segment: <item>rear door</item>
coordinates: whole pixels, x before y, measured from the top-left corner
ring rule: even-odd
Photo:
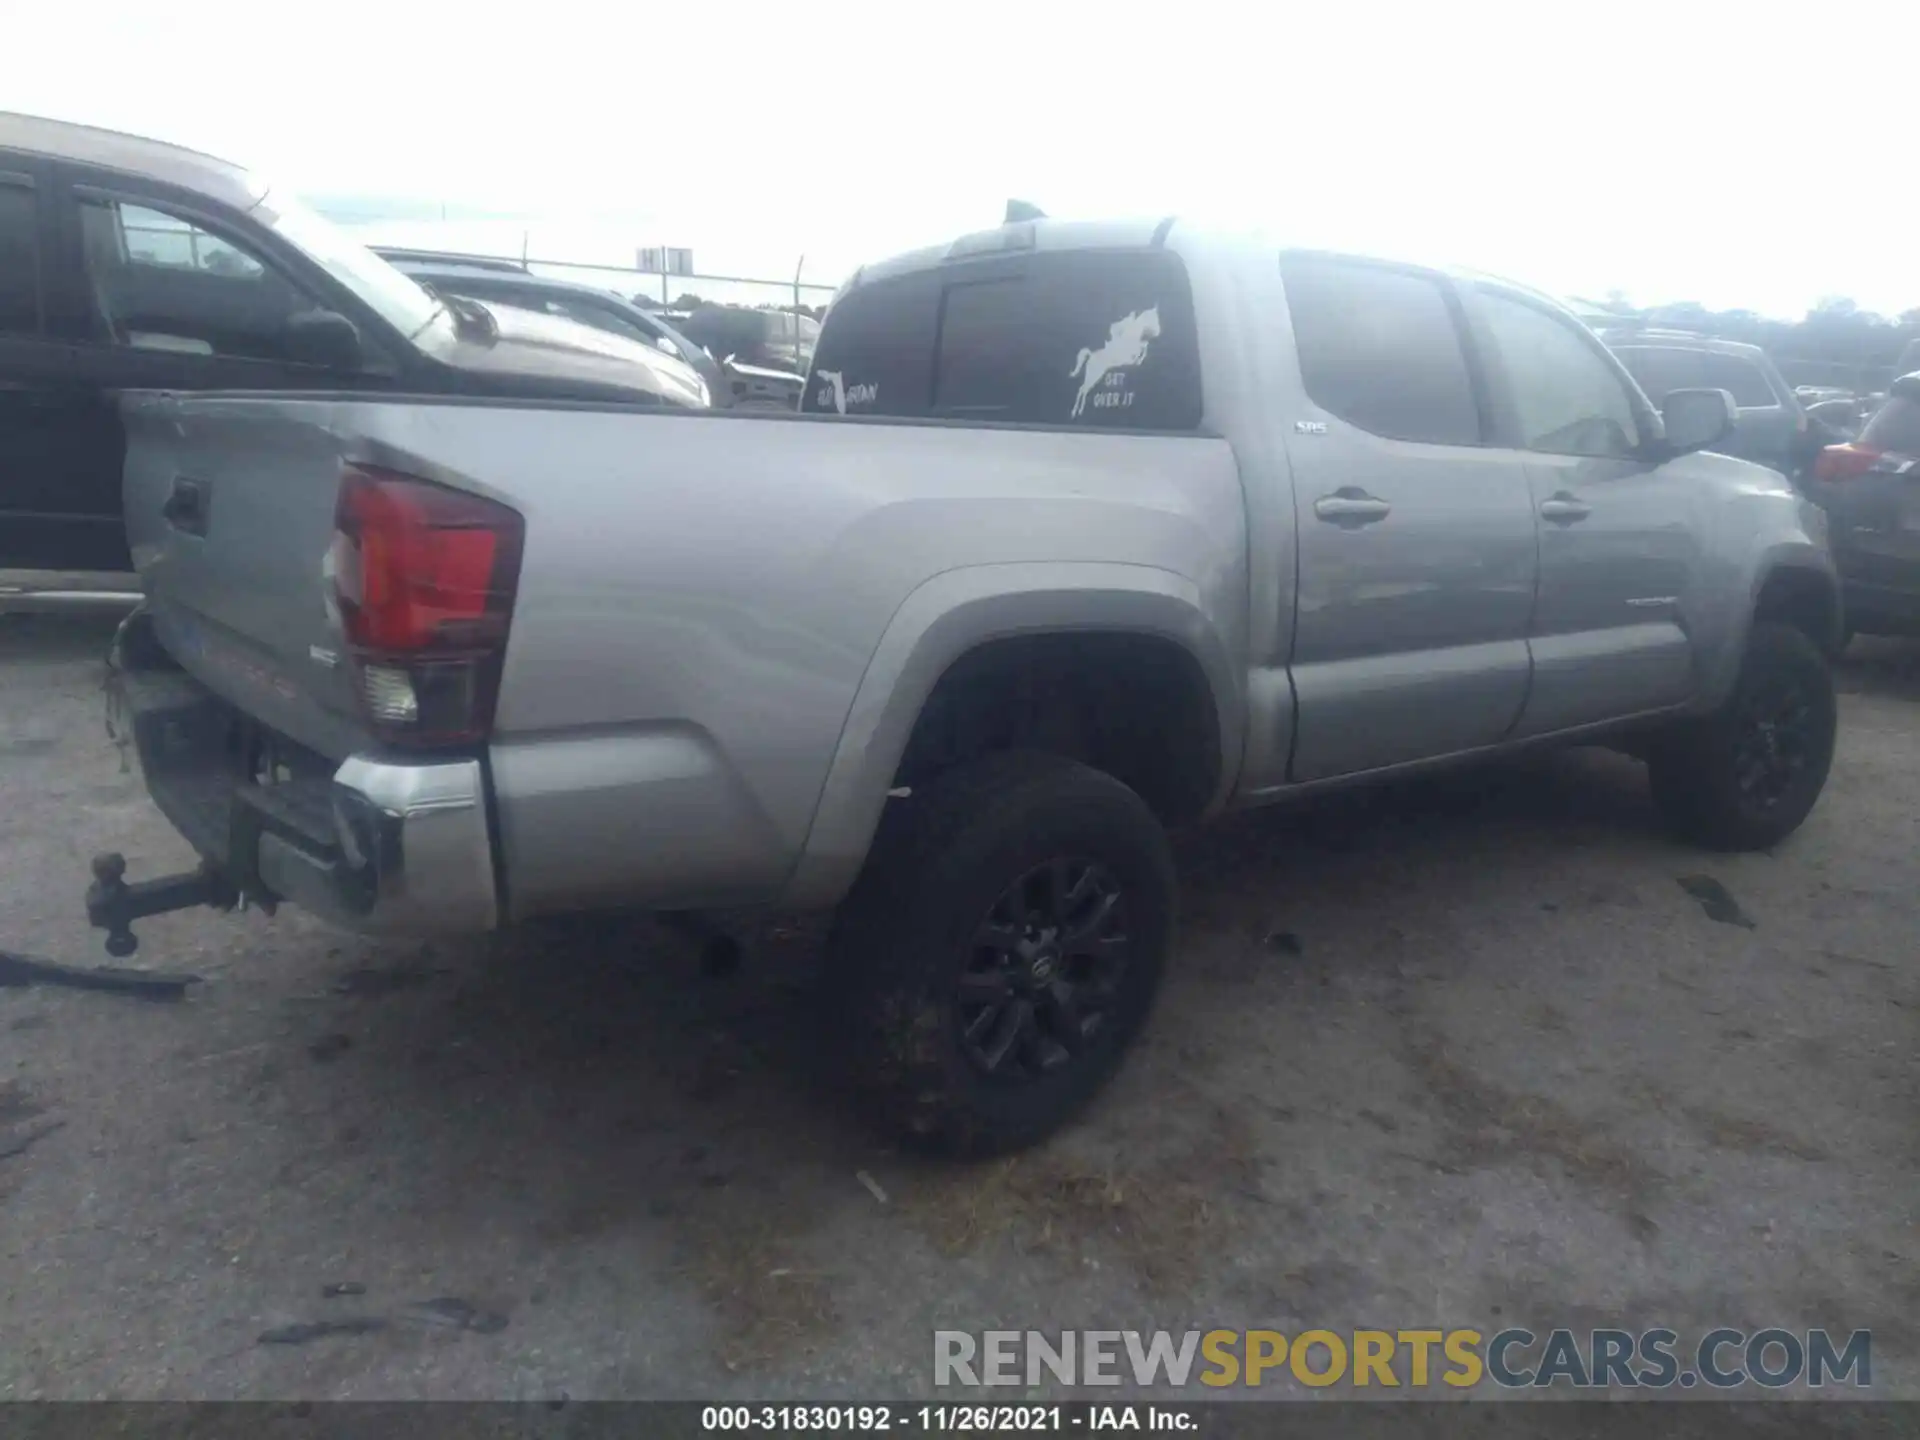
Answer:
[[[1530,673],[1526,636],[1536,577],[1536,545],[1526,458],[1496,446],[1456,294],[1450,282],[1431,272],[1335,256],[1288,254],[1280,264],[1307,410],[1276,406],[1294,476],[1299,582],[1292,666],[1298,717],[1291,776],[1305,782],[1487,746],[1503,738],[1521,713]]]
[[[57,333],[56,305],[49,303],[59,270],[47,165],[27,156],[0,155],[0,568],[70,571],[125,571],[128,563],[120,503],[120,468],[124,449],[118,416],[110,400],[80,379],[71,346]]]

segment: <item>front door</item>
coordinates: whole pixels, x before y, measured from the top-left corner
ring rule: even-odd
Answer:
[[[1290,253],[1280,262],[1301,385],[1312,409],[1279,416],[1293,473],[1299,559],[1291,672],[1298,712],[1290,779],[1307,782],[1484,747],[1503,738],[1520,713],[1528,685],[1527,626],[1535,591],[1536,545],[1526,458],[1490,445],[1490,419],[1463,340],[1463,314],[1450,281],[1429,272],[1328,255]]]
[[[1539,536],[1539,592],[1530,633],[1534,679],[1518,735],[1544,734],[1683,704],[1693,692],[1693,657],[1682,618],[1701,562],[1707,488],[1686,483],[1688,468],[1725,465],[1711,456],[1686,456],[1661,465],[1647,449],[1652,421],[1617,362],[1583,326],[1522,293],[1482,283],[1468,297],[1490,362],[1501,428],[1526,451]]]
[[[341,377],[291,362],[286,354],[291,316],[316,308],[315,301],[239,231],[182,209],[165,197],[143,195],[140,182],[93,173],[56,164],[48,167],[47,327],[59,365],[40,392],[47,446],[57,457],[35,494],[41,511],[27,534],[38,568],[130,569],[121,499],[126,444],[116,397],[125,390],[271,389],[338,386]]]

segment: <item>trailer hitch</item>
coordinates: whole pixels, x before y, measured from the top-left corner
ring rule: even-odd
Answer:
[[[106,930],[105,950],[116,959],[133,955],[139,946],[131,927],[134,920],[202,905],[230,911],[242,900],[237,886],[209,864],[203,863],[197,870],[128,884],[125,880],[126,860],[119,852],[96,855],[91,864],[94,880],[85,897],[90,924]]]

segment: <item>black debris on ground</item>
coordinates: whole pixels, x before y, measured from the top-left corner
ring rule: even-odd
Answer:
[[[65,1120],[53,1120],[38,1125],[15,1135],[0,1138],[0,1160],[9,1159],[24,1153],[37,1143],[65,1126]]]
[[[263,1331],[256,1342],[262,1345],[300,1345],[331,1336],[356,1336],[377,1333],[388,1328],[388,1320],[377,1316],[357,1316],[330,1320],[296,1323]]]
[[[442,967],[432,967],[414,964],[401,964],[381,967],[360,967],[346,971],[331,986],[333,993],[358,998],[380,998],[426,985],[430,980],[448,972]]]
[[[1741,907],[1722,882],[1710,876],[1698,874],[1678,877],[1677,884],[1697,900],[1708,917],[1715,921],[1751,929],[1757,928],[1756,923]]]
[[[337,1058],[351,1048],[352,1042],[350,1037],[341,1033],[331,1033],[322,1036],[311,1042],[307,1047],[309,1056],[316,1062],[325,1063]]]
[[[197,975],[116,967],[75,967],[15,952],[0,950],[0,987],[22,988],[34,985],[53,985],[76,989],[122,994],[153,1001],[175,1001],[183,999],[188,988],[202,981]]]
[[[442,1297],[416,1303],[410,1308],[409,1316],[420,1324],[484,1334],[496,1333],[508,1327],[506,1315],[484,1309],[458,1297]]]

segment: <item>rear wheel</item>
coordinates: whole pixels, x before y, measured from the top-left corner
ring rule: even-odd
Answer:
[[[1105,773],[1048,754],[997,755],[937,777],[890,805],[861,878],[838,914],[829,948],[830,989],[847,1024],[856,1080],[886,1124],[914,1144],[953,1153],[985,1154],[1035,1143],[1065,1122],[1110,1078],[1150,1009],[1173,936],[1175,889],[1168,844],[1156,817],[1135,793]]]
[[[1794,626],[1763,621],[1753,626],[1739,678],[1727,702],[1715,714],[1682,723],[1653,746],[1648,758],[1654,801],[1682,837],[1718,850],[1756,850],[1775,844],[1798,828],[1817,801],[1830,771],[1837,729],[1837,708],[1828,663],[1815,642]]]

